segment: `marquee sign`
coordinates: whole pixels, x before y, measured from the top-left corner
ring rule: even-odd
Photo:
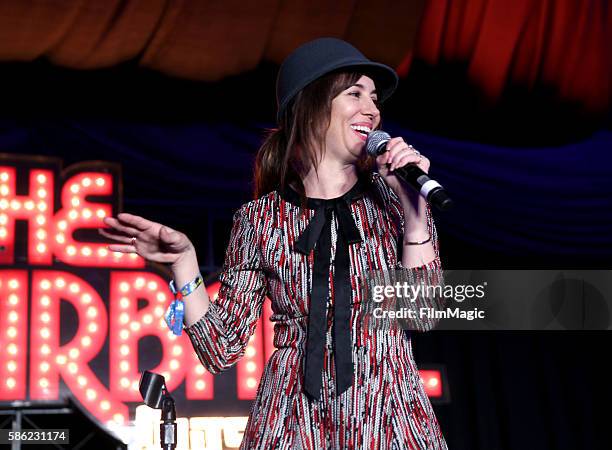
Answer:
[[[199,362],[186,335],[174,337],[163,320],[163,314],[171,298],[167,285],[169,275],[162,266],[146,264],[138,255],[111,252],[97,234],[97,228],[104,226],[102,218],[121,212],[121,173],[118,165],[100,162],[81,163],[62,170],[60,159],[27,157],[0,154],[0,346],[4,351],[0,352],[0,401],[57,399],[68,391],[102,423],[124,424],[130,420],[130,411],[142,400],[138,391],[139,372],[145,369],[164,374],[170,392],[180,387],[186,400],[214,400],[214,379]],[[266,359],[273,351],[270,307],[266,306],[261,322],[236,370],[237,377],[235,399],[253,400]],[[155,339],[158,345],[138,348],[144,339]],[[218,288],[217,282],[207,288],[213,298]],[[156,361],[155,366],[142,366],[145,359]]]

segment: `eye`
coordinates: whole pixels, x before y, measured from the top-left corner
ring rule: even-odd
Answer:
[[[362,94],[358,91],[352,91],[351,93],[350,91],[348,95],[352,95],[356,97],[357,98],[359,98],[361,95]]]

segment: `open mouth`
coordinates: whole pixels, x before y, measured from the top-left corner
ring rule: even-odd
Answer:
[[[371,131],[371,128],[367,127],[368,126],[356,125],[351,125],[350,127],[361,139],[365,141],[366,140],[368,135]]]

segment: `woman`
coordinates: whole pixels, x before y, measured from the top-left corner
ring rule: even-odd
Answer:
[[[114,232],[102,232],[121,244],[110,245],[112,251],[135,252],[152,261],[171,264],[175,285],[194,288],[185,301],[185,328],[202,363],[214,374],[228,368],[243,355],[267,294],[272,302],[276,350],[266,366],[246,428],[242,448],[282,449],[363,448],[441,449],[447,448],[415,366],[409,337],[400,330],[369,329],[362,321],[363,291],[358,287],[368,272],[407,268],[415,278],[435,283],[441,274],[435,231],[425,200],[404,186],[393,173],[396,168],[415,163],[427,172],[430,162],[399,138],[390,139],[385,153],[372,161],[363,150],[367,133],[381,124],[378,103],[391,95],[397,84],[397,76],[391,68],[368,60],[358,50],[342,40],[324,38],[307,43],[293,52],[282,65],[277,83],[279,128],[267,138],[258,153],[255,174],[257,199],[242,206],[236,214],[222,274],[218,300],[212,303],[203,287],[192,282],[199,274],[195,249],[184,234],[128,213],[104,221]]]

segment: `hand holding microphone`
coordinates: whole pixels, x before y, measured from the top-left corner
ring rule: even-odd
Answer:
[[[417,192],[438,209],[442,211],[448,210],[452,205],[452,201],[442,186],[436,181],[430,178],[426,172],[416,165],[423,159],[422,155],[411,146],[407,147],[412,151],[397,159],[393,160],[390,169],[394,169],[393,173],[399,178],[413,187]],[[371,155],[376,157],[383,154],[387,151],[387,145],[392,140],[389,134],[381,130],[377,130],[369,133],[366,143],[366,151]],[[428,169],[428,161],[424,170]],[[402,163],[407,165],[398,166]],[[406,164],[410,162],[414,164]]]

